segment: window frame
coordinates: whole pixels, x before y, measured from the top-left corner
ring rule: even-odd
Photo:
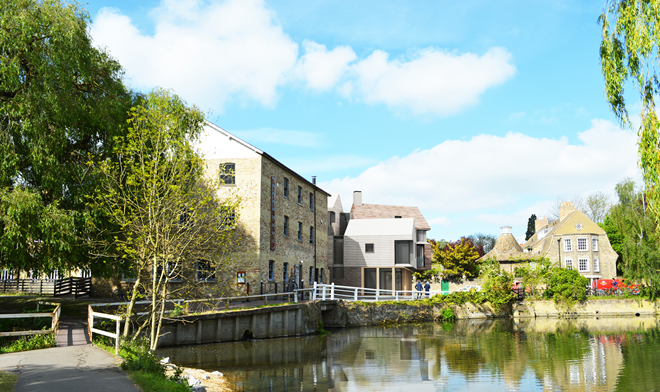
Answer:
[[[572,258],[565,258],[564,263],[564,268],[569,269],[574,269],[573,260]],[[569,264],[570,261],[570,266]]]
[[[576,247],[577,251],[581,252],[585,252],[589,250],[588,238],[586,237],[578,237],[576,240]],[[581,244],[582,246],[583,244],[584,249],[581,249]]]
[[[589,259],[584,257],[580,257],[582,258],[578,258],[578,272],[589,272],[590,270]],[[582,268],[583,264],[584,262],[584,269]]]
[[[599,258],[595,258],[592,260],[592,264],[593,272],[597,272],[600,273],[600,267]]]
[[[196,263],[196,277],[198,282],[216,282],[216,268],[211,261],[207,260],[198,260]],[[206,264],[206,268],[201,268],[202,264]],[[208,276],[205,278],[200,277],[205,274]]]
[[[564,238],[563,240],[564,248],[564,252],[571,252],[573,251],[572,246],[572,238]]]
[[[283,264],[283,282],[289,281],[288,280],[288,263],[286,262],[284,263]]]
[[[411,260],[411,249],[410,249],[413,244],[411,243],[414,241],[404,240],[395,240],[394,243],[395,261],[395,265],[403,264],[404,265],[412,265]],[[398,253],[397,248],[398,245],[404,243],[407,245],[408,249],[407,256],[407,262],[405,262],[399,261]]]
[[[236,186],[236,162],[225,162],[220,164],[220,173],[219,178],[222,186]]]
[[[298,240],[302,242],[303,236],[303,227],[302,222],[299,221],[298,224]]]
[[[365,243],[365,253],[375,253],[375,244],[373,243]]]
[[[298,186],[298,204],[301,205],[302,205],[302,187],[300,186]]]
[[[273,281],[275,280],[275,261],[273,260],[269,260],[268,268],[268,280],[272,282]]]
[[[592,237],[592,250],[593,252],[597,252],[598,250],[598,237]]]
[[[309,243],[312,244],[314,243],[314,227],[312,226],[310,226],[310,239]]]
[[[289,197],[289,179],[285,177],[284,176],[283,192],[283,196],[288,199]]]
[[[289,237],[289,217],[285,215],[283,217],[283,234],[285,237]]]
[[[312,192],[310,192],[309,195],[309,208],[312,212],[314,209],[314,196]]]

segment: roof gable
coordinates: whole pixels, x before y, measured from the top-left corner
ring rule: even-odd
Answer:
[[[414,218],[415,222],[415,228],[418,230],[431,230],[429,225],[418,208],[417,207],[403,206],[380,205],[372,204],[363,204],[360,206],[356,206],[353,204],[351,208],[351,219],[391,219],[398,215],[402,218]]]

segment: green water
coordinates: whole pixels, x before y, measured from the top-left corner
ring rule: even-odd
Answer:
[[[161,349],[158,354],[170,357],[174,364],[223,372],[237,391],[525,391],[660,391],[660,324],[657,318],[593,319],[562,320],[551,319],[470,321],[442,324],[403,325],[392,327],[366,327],[335,330],[330,335],[248,341]]]

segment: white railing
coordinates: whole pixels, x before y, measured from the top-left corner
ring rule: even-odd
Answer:
[[[446,295],[450,291],[428,291],[404,290],[382,289],[376,289],[335,285],[334,283],[330,284],[320,284],[314,283],[312,294],[312,300],[334,300],[338,299],[350,301],[363,301],[367,302],[380,301],[418,300],[432,297],[437,294]]]
[[[115,339],[115,354],[118,354],[119,343],[120,337],[120,325],[122,318],[121,316],[98,312],[93,311],[91,303],[88,307],[88,328],[90,340],[92,340],[93,333],[95,333]],[[94,328],[94,317],[115,320],[115,332],[114,334],[110,332]],[[100,305],[110,305],[108,304],[93,304],[97,306]]]
[[[61,312],[61,304],[57,303],[45,302],[41,301],[37,303],[37,312],[39,309],[40,305],[48,305],[55,306],[55,308],[52,312],[42,313],[32,313],[10,314],[0,314],[0,319],[32,318],[51,317],[51,328],[47,330],[16,331],[10,332],[0,332],[0,337],[17,336],[42,335],[53,333],[56,335]]]

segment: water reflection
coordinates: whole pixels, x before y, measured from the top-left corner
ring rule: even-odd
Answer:
[[[480,390],[499,391],[575,391],[652,390],[660,388],[660,373],[654,369],[660,361],[660,336],[657,318],[601,319],[567,320],[545,319],[497,320],[478,321],[468,320],[455,323],[389,327],[367,327],[332,331],[332,335],[276,339],[163,349],[158,353],[170,357],[175,364],[222,371],[238,391],[429,391]]]

